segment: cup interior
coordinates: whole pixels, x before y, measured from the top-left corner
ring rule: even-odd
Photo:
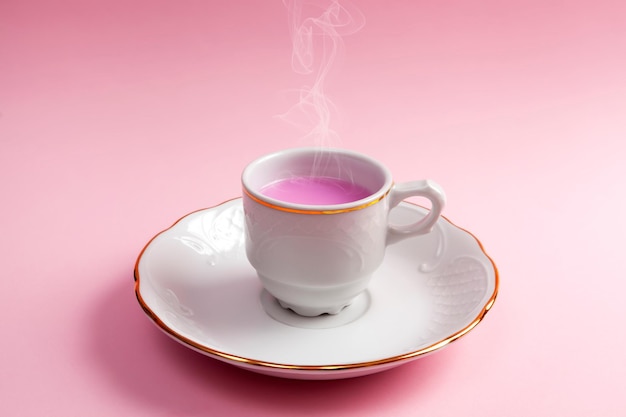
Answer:
[[[256,197],[265,200],[274,200],[263,195],[260,191],[267,185],[277,181],[298,177],[315,177],[332,178],[357,184],[369,191],[368,197],[357,201],[361,203],[365,200],[377,198],[386,192],[392,185],[391,175],[387,168],[372,158],[352,151],[335,149],[297,148],[278,152],[260,158],[248,165],[242,175],[242,182],[245,189]]]

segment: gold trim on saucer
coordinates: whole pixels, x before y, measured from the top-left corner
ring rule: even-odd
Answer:
[[[276,210],[299,214],[317,215],[322,214],[326,215],[333,214],[337,214],[360,210],[372,206],[385,198],[390,192],[391,188],[381,196],[374,200],[357,206],[338,209],[326,210],[304,209],[298,209],[277,205],[261,199],[255,196],[248,190],[244,186],[243,193],[257,203]]]
[[[205,346],[187,338],[169,327],[154,313],[142,298],[140,290],[141,278],[139,272],[139,264],[146,249],[157,237],[168,230],[188,215],[207,209],[201,209],[192,212],[180,218],[168,228],[155,235],[144,247],[137,258],[134,269],[134,289],[138,302],[148,317],[159,327],[168,334],[196,350],[220,359],[267,369],[307,371],[337,371],[371,367],[382,365],[389,365],[426,355],[444,347],[460,338],[469,332],[481,322],[494,303],[499,291],[499,273],[494,261],[487,255],[481,242],[471,232],[457,226],[444,216],[440,216],[455,227],[473,237],[478,244],[480,249],[493,266],[495,277],[495,284],[493,292],[479,313],[467,326],[451,335],[426,347],[407,353],[377,360],[354,363],[319,365],[309,365],[287,364],[263,361],[235,355]],[[213,208],[237,199],[237,197],[212,207]],[[408,202],[414,205],[420,207],[416,204]]]

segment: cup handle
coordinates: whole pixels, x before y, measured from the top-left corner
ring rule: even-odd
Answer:
[[[433,229],[440,216],[446,200],[444,191],[438,184],[430,180],[421,180],[398,184],[394,185],[390,192],[390,210],[395,207],[402,201],[408,198],[417,196],[427,198],[431,203],[431,208],[429,213],[423,218],[417,222],[406,225],[388,225],[387,244],[391,244],[397,242],[406,238],[428,233]]]

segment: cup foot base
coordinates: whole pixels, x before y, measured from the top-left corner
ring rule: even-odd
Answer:
[[[330,307],[318,308],[304,307],[291,304],[278,299],[277,300],[281,307],[292,311],[297,314],[301,316],[308,317],[315,317],[320,316],[325,314],[332,315],[336,315],[340,313],[343,309],[349,306],[352,302],[352,300],[348,303]]]
[[[277,299],[265,290],[263,290],[260,299],[262,305],[266,313],[275,320],[282,323],[293,327],[315,329],[321,329],[332,328],[346,325],[362,317],[369,309],[371,301],[370,291],[366,290],[357,296],[349,305],[342,309],[336,314],[324,314],[313,316],[306,316],[295,313],[294,311],[283,307]]]

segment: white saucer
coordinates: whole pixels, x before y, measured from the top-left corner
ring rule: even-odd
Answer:
[[[477,325],[494,303],[498,289],[498,274],[495,266],[475,237],[442,218],[432,233],[388,246],[384,263],[375,274],[368,291],[338,315],[303,318],[280,308],[272,297],[264,291],[245,255],[242,205],[240,199],[234,199],[217,206],[189,214],[151,240],[142,251],[135,266],[135,292],[142,308],[158,327],[179,342],[208,356],[256,372],[295,379],[339,379],[370,374],[401,365],[444,347],[467,333]],[[411,222],[425,215],[426,210],[413,204],[401,203],[390,215],[395,223]]]

